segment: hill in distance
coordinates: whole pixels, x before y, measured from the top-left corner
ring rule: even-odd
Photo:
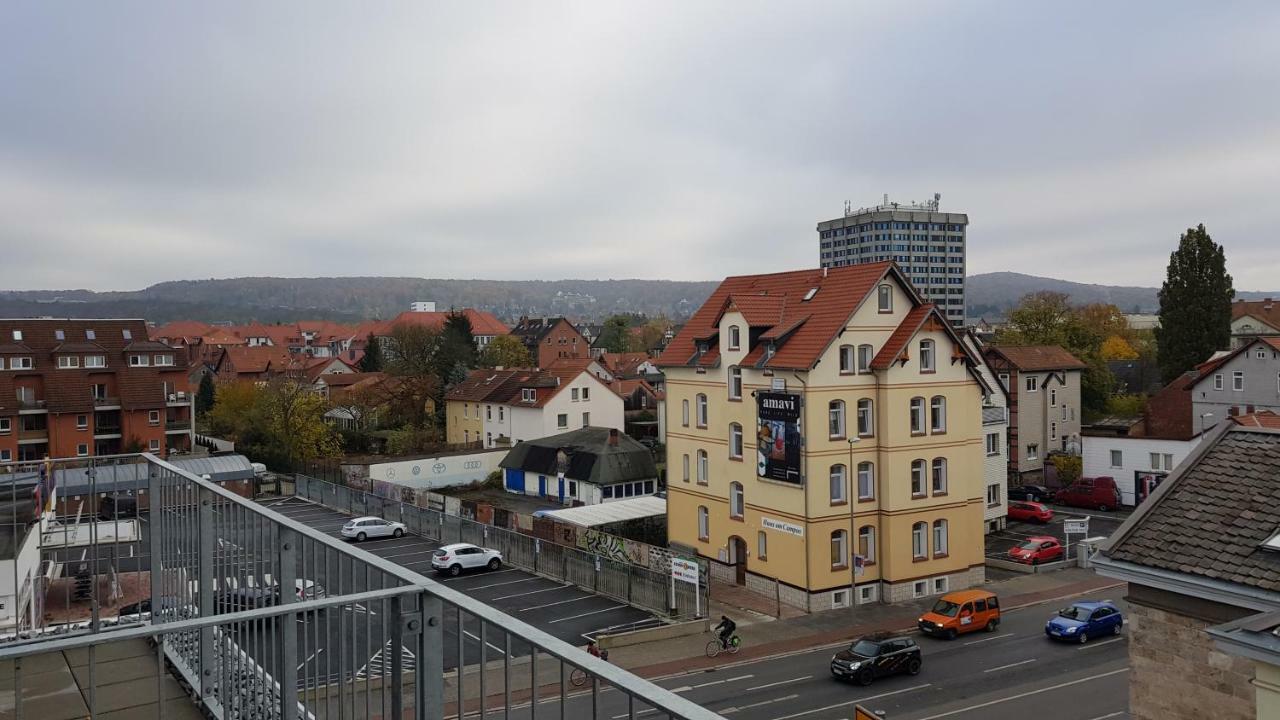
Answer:
[[[967,277],[966,291],[967,311],[969,317],[1003,317],[1027,294],[1042,291],[1066,293],[1073,304],[1107,303],[1116,305],[1124,313],[1157,313],[1159,308],[1158,288],[1088,284],[1011,272],[994,272]],[[1238,291],[1236,295],[1237,299],[1256,300],[1268,297],[1280,298],[1280,291]]]

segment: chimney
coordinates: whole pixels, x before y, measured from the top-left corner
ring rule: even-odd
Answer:
[[[609,446],[613,447],[617,447],[619,444],[619,431],[615,428],[611,428],[609,431],[608,442]]]
[[[825,278],[828,276],[828,268],[824,266],[822,269],[822,277]]]

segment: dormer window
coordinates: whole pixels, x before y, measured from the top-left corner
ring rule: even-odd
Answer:
[[[158,354],[154,356],[154,366],[174,366],[174,355],[170,354]]]
[[[738,326],[734,325],[729,327],[728,332],[728,350],[740,350],[740,330]]]
[[[534,389],[526,388],[521,390],[521,398],[523,402],[536,402],[536,390]]]
[[[706,353],[708,350],[708,344],[705,342],[700,342],[697,347],[699,353]]]
[[[73,369],[79,367],[79,358],[76,356],[71,356],[63,355],[57,357],[57,367],[60,369]]]
[[[145,367],[150,365],[150,356],[134,354],[129,356],[129,367]]]
[[[87,340],[96,340],[96,332],[91,329],[85,329],[85,335]]]
[[[776,351],[775,346],[773,342],[768,342],[765,347],[765,360],[769,360],[773,357]]]
[[[122,336],[124,340],[132,340],[132,335],[130,329],[122,329]]]
[[[23,336],[22,331],[18,329],[12,330],[12,337],[14,341],[23,341]]]
[[[102,355],[87,355],[84,359],[84,366],[87,368],[106,368],[106,358]]]
[[[881,313],[888,313],[892,312],[892,307],[893,295],[892,286],[888,284],[881,284],[878,289],[878,311]]]

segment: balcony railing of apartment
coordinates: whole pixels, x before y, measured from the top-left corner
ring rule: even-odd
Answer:
[[[17,435],[18,441],[39,440],[47,440],[49,436],[48,428],[30,429],[23,429],[19,428]]]
[[[1002,424],[1007,421],[1007,408],[1003,407],[982,407],[983,425]]]
[[[17,402],[21,410],[44,409],[46,404],[44,400],[39,400],[32,397],[24,396],[17,396]]]
[[[116,397],[94,397],[93,400],[96,407],[111,407],[120,405],[120,400]]]
[[[190,420],[166,420],[166,430],[188,430],[191,428],[191,424]]]
[[[435,720],[450,716],[504,717],[516,707],[570,718],[649,715],[696,720],[714,720],[718,715],[422,575],[305,526],[148,454],[59,462],[50,474],[35,463],[6,482],[47,483],[87,497],[147,488],[149,532],[144,540],[122,528],[135,520],[113,516],[72,534],[83,541],[72,560],[45,549],[53,564],[35,573],[42,587],[16,609],[18,617],[64,619],[61,625],[20,623],[22,632],[0,642],[0,674],[12,693],[0,693],[0,717],[39,719],[57,707],[62,716],[92,716],[127,706],[131,717],[171,717],[186,706],[223,719],[417,718]],[[117,603],[144,598],[150,605],[140,613],[106,621],[107,598]],[[63,583],[42,580],[61,571],[68,576]],[[78,609],[80,621],[64,621]],[[67,536],[41,532],[40,538]]]
[[[96,422],[94,426],[94,431],[95,435],[100,435],[119,434],[121,431],[121,426],[117,423],[113,424],[107,423]]]

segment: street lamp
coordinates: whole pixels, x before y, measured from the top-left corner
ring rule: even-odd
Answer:
[[[1201,434],[1205,433],[1205,418],[1210,418],[1215,416],[1212,412],[1206,412],[1201,414],[1200,413],[1201,427]]]
[[[856,580],[856,555],[855,551],[857,539],[855,523],[856,489],[856,472],[853,460],[854,446],[860,441],[860,437],[855,435],[847,439],[849,451],[849,461],[846,467],[846,479],[848,483],[847,500],[850,508],[849,513],[850,527],[848,545],[848,556],[851,576],[851,581],[849,603],[851,607],[855,604],[854,599]]]

